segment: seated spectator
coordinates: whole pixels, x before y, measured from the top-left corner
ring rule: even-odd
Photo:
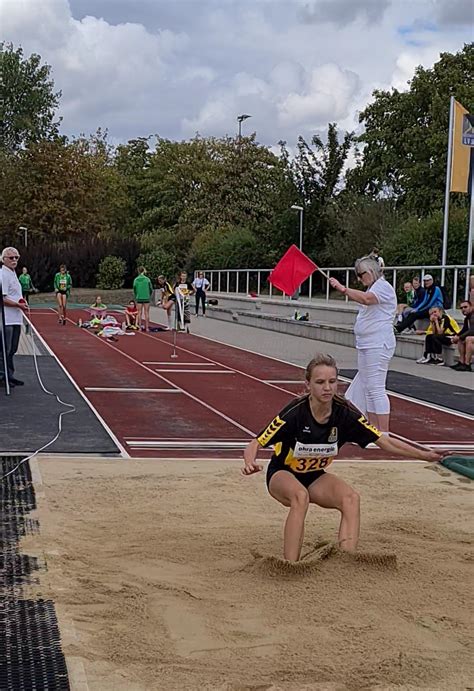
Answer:
[[[436,307],[443,308],[443,295],[439,286],[435,285],[434,280],[432,275],[426,274],[423,279],[425,293],[421,303],[417,304],[415,310],[408,313],[400,322],[396,324],[395,329],[396,333],[401,333],[404,329],[409,328],[419,319],[425,319],[429,318],[429,312],[432,307]]]
[[[459,333],[460,328],[456,321],[439,307],[431,307],[429,311],[430,324],[425,332],[421,331],[417,331],[418,334],[426,333],[424,353],[423,357],[417,360],[417,364],[429,364],[444,365],[444,360],[442,357],[442,349],[443,345],[451,345],[453,338]]]
[[[414,310],[420,305],[424,298],[425,294],[425,288],[421,285],[421,281],[420,276],[414,276],[412,279],[412,284],[415,295],[415,297],[411,306]]]
[[[138,308],[135,300],[130,300],[125,310],[125,314],[126,326],[127,329],[138,329]]]
[[[406,302],[398,304],[396,313],[397,315],[397,321],[401,321],[404,310],[411,307],[415,299],[415,292],[413,286],[411,282],[408,281],[403,284],[403,289],[405,293],[405,298]]]
[[[457,345],[459,353],[459,362],[451,367],[455,371],[472,371],[471,362],[474,350],[474,308],[471,300],[465,300],[459,305],[464,316],[464,322],[461,331],[453,337],[452,342]]]
[[[96,316],[100,317],[104,315],[108,307],[103,303],[100,295],[96,297],[95,301],[89,308],[89,312],[93,317]]]

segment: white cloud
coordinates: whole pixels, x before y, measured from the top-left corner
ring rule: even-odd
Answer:
[[[467,5],[465,0],[418,0],[414,3],[385,0],[251,0],[139,0],[0,0],[0,39],[22,45],[26,55],[36,51],[51,66],[56,89],[62,89],[61,112],[65,134],[90,133],[100,126],[108,129],[114,142],[152,133],[175,139],[191,136],[197,131],[204,135],[219,136],[237,131],[236,115],[247,112],[253,117],[242,125],[246,133],[256,130],[258,140],[271,146],[283,138],[292,146],[300,133],[306,138],[326,130],[328,121],[337,121],[340,128],[355,129],[358,113],[370,100],[373,88],[405,88],[417,65],[431,66],[441,51],[458,51],[470,37],[469,27],[461,24]],[[444,25],[432,26],[437,17]]]
[[[335,64],[327,64],[314,69],[309,76],[308,88],[301,93],[290,92],[279,106],[279,118],[283,124],[300,124],[306,122],[310,122],[319,127],[323,126],[330,120],[336,120],[347,117],[350,104],[359,87],[359,78],[354,72],[342,70]]]

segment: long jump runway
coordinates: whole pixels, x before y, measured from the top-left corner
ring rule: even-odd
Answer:
[[[74,325],[79,318],[87,318],[87,313],[78,311],[71,312],[66,326],[58,325],[55,311],[37,313],[32,309],[31,318],[37,331],[110,432],[121,444],[124,456],[163,458],[240,458],[245,445],[292,397],[303,391],[303,372],[300,367],[191,334],[177,333],[177,358],[172,358],[173,333],[169,332],[127,335],[112,343]],[[392,431],[416,441],[429,443],[441,449],[473,450],[473,415],[446,407],[415,400],[408,396],[397,393],[391,396],[392,414]],[[345,445],[340,459],[380,460],[381,452],[377,449],[361,450],[358,446]]]

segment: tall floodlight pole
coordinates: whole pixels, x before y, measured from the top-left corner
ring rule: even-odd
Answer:
[[[242,122],[252,116],[248,114],[243,114],[236,117],[239,124],[238,135],[238,139],[240,145],[242,134]]]
[[[299,213],[299,250],[302,251],[303,247],[303,215],[304,211],[303,207],[302,207],[298,205],[292,205],[291,208],[293,210],[297,210]]]
[[[28,238],[28,228],[25,226],[19,226],[19,230],[23,232],[24,236],[24,247],[27,248]]]

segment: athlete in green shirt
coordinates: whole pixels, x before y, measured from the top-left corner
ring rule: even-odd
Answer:
[[[34,287],[31,278],[26,267],[22,267],[22,272],[19,277],[19,281],[21,286],[22,296],[28,304],[29,301],[29,296],[32,291],[33,293]]]
[[[66,321],[66,312],[67,300],[69,297],[72,286],[72,280],[70,274],[68,273],[66,265],[62,264],[59,268],[59,272],[54,276],[54,288],[56,295],[58,306],[58,311],[59,323],[65,325]]]
[[[144,330],[149,332],[149,315],[150,301],[153,290],[152,284],[146,273],[146,269],[143,267],[138,267],[138,274],[134,281],[133,285],[134,297],[138,307],[138,326],[141,326],[142,320],[142,315],[144,315]]]

